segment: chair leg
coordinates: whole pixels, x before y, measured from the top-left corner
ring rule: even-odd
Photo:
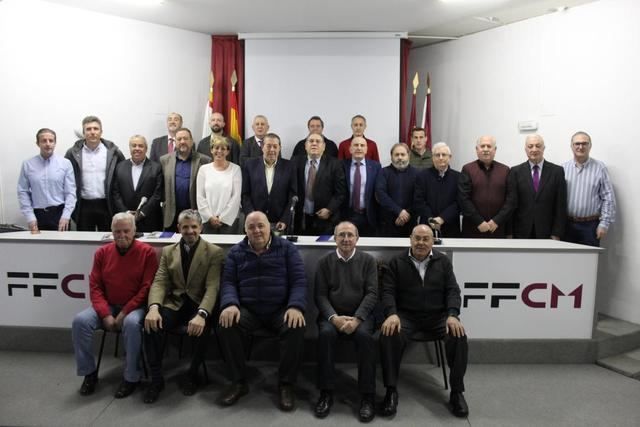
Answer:
[[[117,358],[118,356],[119,349],[120,335],[121,334],[119,330],[116,334],[116,338],[114,354],[114,358]]]
[[[96,369],[96,374],[98,374],[100,367],[103,354],[104,346],[107,333],[107,331],[106,330],[102,330],[102,335],[97,364]]]
[[[434,342],[433,340],[435,350],[437,366],[440,367],[442,362],[441,360],[440,347],[440,341],[436,340]]]
[[[254,336],[252,335],[250,335],[249,339],[249,343],[247,351],[247,355],[246,359],[247,361],[251,360],[251,357],[254,340]]]
[[[448,381],[446,371],[444,349],[444,345],[442,341],[437,339],[436,343],[437,349],[441,363],[442,372],[443,374],[443,378],[445,386],[445,390],[448,390]]]

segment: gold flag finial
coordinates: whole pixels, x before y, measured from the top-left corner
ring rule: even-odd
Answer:
[[[413,94],[415,95],[417,91],[417,89],[419,85],[419,81],[418,72],[416,72],[413,81]]]
[[[235,88],[238,81],[237,75],[235,69],[232,74],[230,79],[232,86],[232,91],[235,91]]]

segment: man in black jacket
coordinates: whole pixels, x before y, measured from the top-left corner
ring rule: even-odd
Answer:
[[[398,402],[397,383],[399,369],[402,356],[411,336],[416,332],[421,332],[436,338],[444,338],[447,362],[450,369],[451,392],[449,406],[454,415],[461,417],[468,417],[469,410],[463,394],[464,390],[464,375],[466,370],[468,349],[465,330],[459,319],[461,300],[459,287],[456,281],[451,262],[443,253],[433,250],[433,232],[427,225],[417,225],[410,235],[411,247],[409,251],[392,259],[384,271],[382,301],[386,318],[381,329],[380,343],[384,385],[387,389],[382,408],[382,415],[389,416],[395,414]]]

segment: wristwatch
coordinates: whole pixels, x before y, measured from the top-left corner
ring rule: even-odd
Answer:
[[[207,311],[203,309],[199,309],[197,313],[197,315],[205,319],[209,316],[208,315]]]

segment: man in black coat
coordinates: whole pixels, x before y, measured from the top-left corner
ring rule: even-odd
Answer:
[[[451,391],[449,404],[454,416],[467,417],[469,412],[464,395],[464,377],[466,370],[468,355],[468,347],[465,329],[459,318],[461,302],[460,289],[455,276],[451,262],[445,254],[432,249],[434,240],[432,229],[425,225],[417,225],[413,230],[410,237],[411,247],[409,251],[394,257],[384,269],[382,298],[385,320],[381,328],[380,343],[384,385],[387,389],[382,406],[382,414],[386,416],[395,415],[398,403],[397,383],[401,359],[410,338],[415,332],[422,332],[433,338],[445,340],[446,359],[450,369],[450,377]]]
[[[512,168],[508,180],[508,194],[511,198],[515,210],[512,218],[512,234],[514,238],[552,239],[557,240],[563,237],[567,214],[567,191],[563,168],[545,160],[544,155],[545,146],[543,138],[539,134],[528,135],[525,141],[525,151],[529,160]]]
[[[147,141],[142,135],[135,135],[130,138],[129,143],[131,158],[119,163],[116,168],[114,180],[112,186],[112,199],[116,212],[129,211],[136,219],[136,230],[146,232],[162,230],[162,213],[160,204],[163,194],[163,176],[160,164],[146,157],[147,149]]]
[[[149,158],[155,162],[159,162],[160,157],[170,152],[174,152],[176,145],[176,138],[175,134],[177,130],[183,126],[183,119],[180,114],[173,112],[168,114],[166,124],[167,122],[167,130],[168,134],[157,138],[153,139],[149,155]]]

